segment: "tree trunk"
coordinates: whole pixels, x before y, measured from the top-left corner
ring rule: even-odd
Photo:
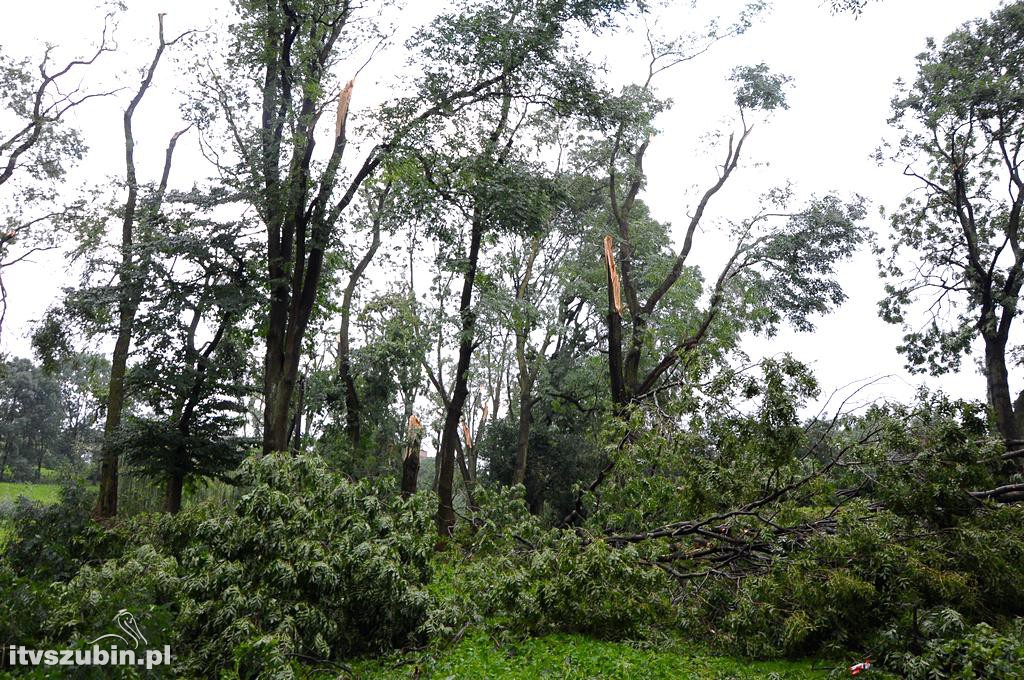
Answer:
[[[406,435],[406,446],[403,454],[401,492],[403,498],[407,498],[416,493],[420,464],[420,446],[423,434],[423,428],[418,418],[413,414],[408,420],[408,427]]]
[[[1022,443],[1008,383],[1008,372],[1005,359],[1005,341],[1001,342],[999,338],[991,339],[985,337],[985,371],[990,405],[994,412],[997,426],[1007,448],[1012,449],[1018,448]]]
[[[112,517],[117,514],[118,466],[118,454],[113,445],[114,436],[120,427],[125,399],[125,378],[128,353],[131,340],[131,331],[134,315],[123,312],[120,328],[112,357],[103,445],[101,458],[97,515],[101,517]]]
[[[182,504],[184,474],[180,469],[176,469],[169,474],[166,480],[164,509],[166,513],[176,514],[180,511]]]
[[[473,336],[475,325],[475,314],[472,309],[472,298],[483,231],[483,220],[478,208],[473,220],[468,265],[464,278],[459,310],[461,321],[459,353],[452,396],[448,407],[438,454],[438,488],[439,504],[437,518],[438,532],[443,536],[450,535],[455,523],[453,483],[454,477],[455,451],[463,409],[468,393],[468,376],[473,347]]]
[[[475,484],[475,480],[472,476],[467,461],[467,447],[464,447],[457,438],[456,443],[456,458],[459,465],[461,474],[463,479],[464,487],[467,499],[467,504],[470,509],[475,511],[477,507],[473,493],[473,488]]]
[[[522,387],[519,400],[519,419],[517,436],[515,464],[512,485],[525,484],[529,439],[532,423],[532,410],[533,402],[529,385]]]
[[[294,344],[286,345],[284,329],[287,319],[285,306],[274,302],[277,293],[272,293],[271,308],[268,328],[264,372],[265,378],[264,393],[265,399],[263,433],[263,453],[268,454],[277,451],[285,451],[288,447],[288,432],[291,421],[289,407],[295,383],[295,369],[289,370],[290,365],[297,367],[297,361],[293,361],[289,355],[294,352]]]
[[[291,432],[293,439],[292,454],[297,455],[302,451],[303,437],[303,419],[305,407],[305,375],[298,380],[298,387],[297,404],[294,415],[293,427]]]

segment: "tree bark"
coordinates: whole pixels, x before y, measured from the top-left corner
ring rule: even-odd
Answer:
[[[298,387],[297,404],[295,410],[292,429],[290,432],[293,443],[292,448],[293,455],[297,455],[302,451],[303,437],[303,419],[305,408],[305,375],[298,380]]]
[[[3,457],[0,461],[0,481],[3,481],[10,453],[11,444],[9,441],[5,443]]]
[[[164,511],[171,514],[176,514],[180,511],[182,504],[184,477],[183,470],[177,469],[171,472],[166,479]]]
[[[532,424],[532,412],[533,400],[530,389],[527,388],[521,392],[519,402],[519,419],[517,435],[515,466],[512,481],[513,485],[525,484],[530,433]]]
[[[1008,371],[1005,358],[1005,342],[1001,342],[999,338],[993,339],[985,338],[985,371],[990,404],[995,414],[997,427],[1007,447],[1011,449],[1018,447],[1021,442],[1020,433],[1008,383]]]

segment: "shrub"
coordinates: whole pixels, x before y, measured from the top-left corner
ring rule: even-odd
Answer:
[[[177,562],[174,558],[160,554],[152,545],[146,544],[126,552],[123,556],[96,564],[83,566],[77,575],[65,584],[56,584],[57,604],[50,614],[47,625],[51,639],[67,641],[72,645],[79,641],[87,640],[109,631],[115,616],[122,609],[126,609],[134,616],[150,646],[158,648],[165,644],[175,644],[173,620],[180,581]]]
[[[1009,626],[1003,631],[997,631],[984,622],[968,628],[956,611],[941,609],[924,618],[924,633],[937,632],[928,630],[929,621],[939,617],[957,624],[928,640],[920,654],[902,653],[891,654],[886,660],[886,666],[909,680],[930,680],[934,678],[965,679],[982,678],[993,680],[1016,680],[1024,676],[1024,620],[1018,619],[1013,626]]]
[[[569,532],[559,532],[545,545],[528,553],[516,563],[512,560],[488,560],[480,565],[476,578],[492,613],[502,617],[511,628],[520,632],[537,634],[555,631],[584,633],[604,638],[624,638],[638,633],[642,626],[665,620],[670,607],[666,597],[670,591],[669,584],[662,573],[641,563],[641,557],[632,547],[614,548],[601,541],[582,543],[579,537]]]
[[[7,562],[15,573],[40,581],[64,581],[72,577],[82,563],[106,558],[121,551],[120,537],[105,530],[89,517],[96,495],[80,482],[72,481],[61,488],[60,503],[45,505],[19,498],[10,517],[11,534],[5,547]]]
[[[432,518],[423,497],[382,499],[370,482],[352,483],[327,469],[320,459],[275,455],[248,460],[242,467],[242,482],[250,488],[230,515],[200,523],[194,541],[182,556],[182,611],[179,621],[182,644],[190,649],[189,671],[194,673],[231,664],[241,677],[285,673],[294,659],[334,660],[348,655],[406,644],[412,640],[427,617],[430,600],[425,588],[430,576],[429,561],[432,550]]]

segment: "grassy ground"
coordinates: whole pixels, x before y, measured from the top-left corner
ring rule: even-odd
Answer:
[[[723,680],[736,678],[785,679],[837,678],[849,676],[846,667],[835,662],[753,662],[714,656],[681,646],[662,648],[641,648],[630,644],[595,640],[583,636],[558,634],[524,640],[499,640],[481,632],[476,632],[442,650],[430,650],[416,654],[363,662],[352,667],[352,675],[358,678],[505,678],[510,679],[551,678],[575,679],[608,678],[620,679],[645,678]],[[878,672],[871,677],[881,680],[886,676]]]
[[[43,484],[0,482],[0,502],[7,501],[13,501],[19,497],[23,497],[46,504],[56,503],[59,499],[60,486],[56,484]]]

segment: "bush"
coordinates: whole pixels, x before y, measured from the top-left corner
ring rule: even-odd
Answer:
[[[1024,620],[1018,619],[1013,626],[1009,626],[1000,633],[984,622],[967,628],[959,614],[952,610],[940,609],[925,617],[922,627],[925,633],[940,633],[925,643],[923,652],[918,655],[907,653],[889,655],[886,665],[908,680],[930,680],[934,678],[966,679],[981,678],[992,680],[1016,680],[1024,676]],[[937,619],[954,624],[941,631],[930,631],[928,625]]]
[[[40,581],[66,581],[76,573],[81,564],[106,558],[119,553],[122,547],[120,537],[105,530],[91,519],[90,514],[95,502],[95,494],[79,481],[72,481],[61,488],[60,502],[52,505],[44,505],[22,498],[18,499],[9,517],[11,532],[5,547],[7,562],[16,574]]]
[[[430,599],[425,589],[430,577],[429,561],[432,550],[432,517],[423,497],[382,499],[370,482],[352,483],[332,472],[317,458],[276,455],[248,460],[242,467],[242,482],[250,487],[231,515],[202,522],[181,560],[182,611],[179,621],[181,644],[189,649],[188,671],[195,674],[232,665],[241,677],[270,676],[286,670],[295,659],[331,661],[358,653],[404,645],[413,640],[428,614]]]
[[[670,608],[667,598],[670,588],[664,575],[652,567],[643,565],[639,554],[632,547],[614,548],[601,541],[581,543],[581,539],[571,532],[556,532],[548,544],[528,553],[516,563],[512,560],[488,560],[480,565],[476,577],[492,614],[498,615],[512,629],[523,633],[540,634],[554,631],[583,633],[609,639],[624,638],[637,634],[643,626],[665,620]]]
[[[126,609],[134,616],[150,646],[158,648],[166,644],[175,644],[173,620],[180,583],[176,559],[160,554],[152,545],[146,544],[126,552],[123,556],[93,565],[84,565],[77,575],[65,584],[58,584],[55,589],[58,603],[51,613],[47,624],[51,639],[67,641],[72,645],[109,631],[115,616],[122,609]]]
[[[736,586],[724,582],[706,588],[701,598],[689,602],[685,617],[693,634],[711,629],[718,630],[717,642],[751,657],[799,656],[816,653],[840,654],[849,650],[907,650],[917,634],[914,612],[941,606],[954,607],[974,621],[1024,614],[1024,562],[1020,561],[1024,543],[1024,510],[1012,508],[987,510],[955,526],[929,532],[885,510],[871,509],[862,501],[841,510],[833,533],[822,533],[777,558],[767,573],[747,577]]]

